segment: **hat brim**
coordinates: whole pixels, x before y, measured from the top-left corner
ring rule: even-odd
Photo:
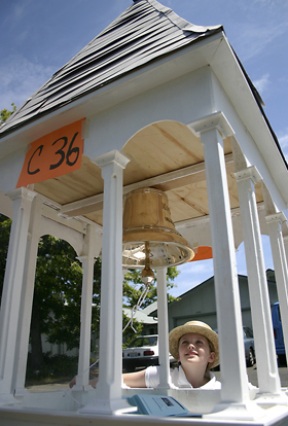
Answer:
[[[204,323],[196,321],[194,322],[192,321],[175,328],[169,333],[169,347],[170,353],[175,359],[179,359],[178,345],[179,347],[179,339],[185,334],[190,333],[194,333],[199,334],[205,337],[212,344],[213,350],[215,354],[215,358],[214,362],[210,364],[210,368],[213,368],[219,365],[219,352],[218,337],[217,333]]]

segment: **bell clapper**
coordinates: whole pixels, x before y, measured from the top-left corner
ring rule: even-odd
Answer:
[[[150,265],[150,255],[149,242],[147,241],[145,241],[145,265],[141,273],[142,281],[146,286],[149,286],[154,281],[155,277],[154,273],[151,268]]]

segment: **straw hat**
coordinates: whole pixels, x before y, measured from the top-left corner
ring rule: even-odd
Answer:
[[[196,333],[201,335],[207,338],[211,344],[213,348],[213,352],[215,352],[215,360],[210,366],[211,369],[219,365],[219,355],[218,336],[216,332],[212,330],[209,325],[201,321],[189,321],[184,324],[173,329],[171,331],[169,334],[169,349],[172,356],[176,359],[179,357],[178,352],[179,339],[185,334],[190,333]]]

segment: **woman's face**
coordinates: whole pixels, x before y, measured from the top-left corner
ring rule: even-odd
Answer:
[[[207,367],[208,363],[212,363],[215,359],[215,353],[211,351],[208,340],[203,336],[199,334],[193,333],[187,333],[180,338],[178,351],[179,353],[179,360],[181,363],[181,365],[191,365],[195,364],[199,366],[203,366]]]

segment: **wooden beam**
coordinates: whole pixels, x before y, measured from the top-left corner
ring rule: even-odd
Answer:
[[[150,178],[124,186],[123,191],[124,195],[135,189],[146,187],[152,187],[164,190],[174,189],[182,186],[186,184],[202,181],[205,179],[205,163],[202,162],[197,164]],[[103,205],[103,193],[101,193],[81,200],[66,204],[61,207],[61,213],[62,213],[68,216],[75,216],[82,215],[101,210]],[[226,165],[233,162],[233,155],[230,153],[225,156]]]

